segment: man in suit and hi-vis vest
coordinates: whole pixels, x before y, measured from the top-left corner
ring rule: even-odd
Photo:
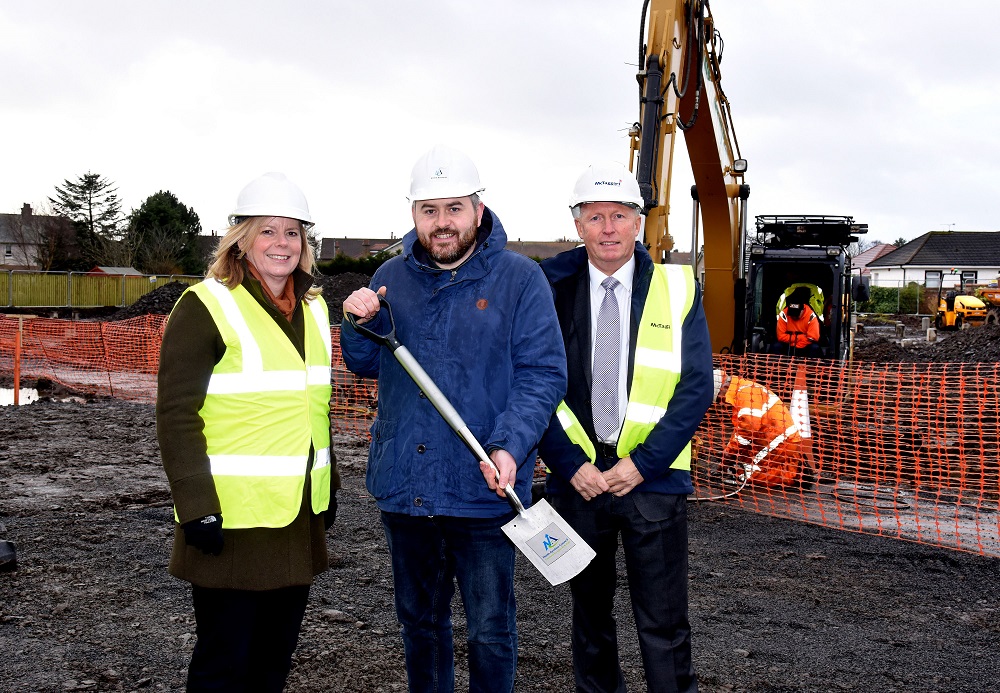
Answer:
[[[713,399],[712,353],[700,290],[690,266],[656,265],[638,239],[642,224],[642,197],[635,177],[619,163],[589,166],[577,182],[569,204],[583,245],[541,263],[552,286],[567,357],[569,388],[540,445],[540,453],[549,471],[545,487],[551,503],[597,553],[595,560],[570,583],[573,600],[573,661],[577,691],[596,692],[624,691],[613,608],[617,581],[616,556],[620,536],[648,691],[697,691],[687,610],[688,553],[686,496],[692,492],[690,441]]]

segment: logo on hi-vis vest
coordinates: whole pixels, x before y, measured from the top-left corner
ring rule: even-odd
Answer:
[[[576,544],[560,530],[554,522],[550,524],[527,540],[527,544],[543,561],[546,565],[550,565],[561,557]]]
[[[667,330],[671,329],[671,325],[667,324],[658,323],[654,322],[649,323],[650,327],[651,327],[663,329],[667,329]]]

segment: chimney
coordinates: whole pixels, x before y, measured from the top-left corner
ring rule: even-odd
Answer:
[[[22,217],[32,217],[32,209],[29,203],[24,203],[21,211]]]

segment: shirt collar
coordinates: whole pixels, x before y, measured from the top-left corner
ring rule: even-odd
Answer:
[[[625,288],[630,292],[632,288],[636,263],[635,254],[633,253],[629,260],[612,275]],[[600,287],[601,284],[608,275],[595,267],[592,263],[588,261],[588,268],[591,287]]]

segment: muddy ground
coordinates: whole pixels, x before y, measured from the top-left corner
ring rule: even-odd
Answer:
[[[159,463],[152,406],[111,400],[67,399],[65,389],[47,387],[42,401],[24,407],[0,407],[0,539],[16,544],[18,565],[0,566],[0,693],[75,691],[181,691],[195,638],[188,586],[166,574],[172,519],[168,488]],[[1000,560],[771,518],[719,503],[690,503],[690,598],[695,660],[703,691],[835,691],[976,693],[997,690],[1000,675]],[[315,582],[287,691],[405,691],[401,644],[393,612],[390,566],[376,510],[364,488],[365,440],[340,438],[335,441],[344,481],[337,523],[328,535],[333,566]],[[517,578],[520,637],[518,691],[572,691],[568,587],[552,588],[521,558]],[[919,342],[919,320],[906,319],[906,341],[892,340],[892,327],[872,324],[859,335],[854,356],[867,361],[1000,361],[1000,327],[949,335],[933,346]],[[619,610],[623,664],[631,691],[644,689],[625,585],[621,582]],[[183,287],[165,287],[132,312],[167,312]],[[360,276],[333,281],[327,288],[332,305],[366,280]],[[465,688],[461,604],[455,602],[459,689]]]
[[[0,691],[7,693],[74,691],[180,691],[195,637],[188,587],[166,574],[172,520],[167,485],[158,460],[152,406],[105,400],[88,402],[43,402],[0,409],[0,536],[17,544],[18,569],[0,573]],[[690,504],[690,587],[695,659],[703,691],[818,691],[995,692],[1000,678],[1000,560],[834,530],[748,513],[726,504]],[[366,442],[341,438],[334,441],[344,475],[338,519],[328,538],[334,566],[316,580],[287,691],[405,691],[402,649],[393,612],[389,563],[375,508],[363,487]],[[519,691],[572,691],[568,587],[552,588],[521,558],[517,578],[520,634]],[[619,611],[624,666],[631,690],[645,689],[623,583]],[[456,603],[457,639],[464,636],[460,606]],[[458,665],[461,690],[464,663]]]

